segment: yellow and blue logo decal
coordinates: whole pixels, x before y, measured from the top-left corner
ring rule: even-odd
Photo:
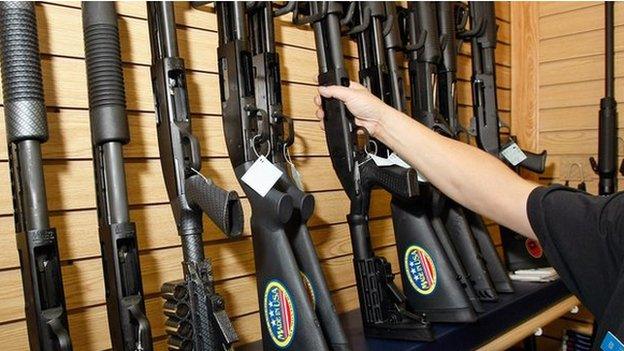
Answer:
[[[437,275],[435,265],[432,259],[425,249],[419,246],[414,245],[409,247],[406,251],[404,259],[404,268],[409,281],[414,289],[421,294],[426,295],[431,294],[435,289],[437,281]]]
[[[264,307],[265,321],[269,332],[273,341],[278,347],[283,348],[289,346],[293,339],[295,330],[296,319],[294,303],[288,291],[282,283],[276,280],[272,280],[266,285],[264,296]]]

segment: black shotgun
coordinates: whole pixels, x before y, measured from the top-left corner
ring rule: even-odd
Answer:
[[[409,64],[409,72],[412,101],[412,116],[425,125],[443,135],[451,137],[453,133],[446,118],[440,113],[437,88],[439,80],[438,69],[442,56],[438,28],[437,8],[434,2],[409,3],[406,27],[405,31],[407,40],[406,51]],[[429,184],[430,202],[430,214],[433,226],[440,237],[449,236],[462,262],[478,298],[484,301],[495,301],[498,296],[478,246],[462,208],[442,194],[434,187]]]
[[[461,129],[458,113],[456,90],[457,54],[462,41],[457,36],[457,30],[464,28],[468,17],[464,4],[442,1],[436,2],[441,49],[441,59],[438,65],[438,97],[440,112],[447,120],[452,138],[459,140]],[[514,292],[513,286],[496,250],[482,217],[468,209],[462,208],[456,203],[449,199],[451,217],[456,213],[463,213],[469,224],[470,228],[484,261],[492,282],[499,293],[510,293]]]
[[[290,158],[288,148],[294,141],[293,121],[283,114],[279,62],[274,36],[274,17],[284,10],[273,11],[272,2],[216,2],[219,40],[218,55],[224,132],[229,156],[236,175],[251,205],[252,212],[251,223],[263,345],[264,350],[279,350],[285,348],[296,350],[348,350],[348,343],[339,321],[306,224],[314,210],[314,198],[300,189],[296,179],[298,175]],[[254,173],[253,169],[262,165],[271,169],[275,172],[274,183],[265,192],[249,184],[246,177]]]
[[[614,51],[614,3],[607,1],[605,4],[605,96],[600,100],[599,123],[599,128],[598,161],[593,157],[589,158],[593,170],[599,175],[599,182],[598,189],[600,195],[609,195],[617,192],[618,185],[616,167],[618,155],[618,138],[617,134],[618,124],[617,102],[615,98]],[[624,161],[620,167],[620,172],[624,175]]]
[[[49,138],[45,106],[34,2],[2,2],[0,6],[2,84],[3,88],[4,110],[13,201],[16,236],[25,302],[25,312],[30,350],[52,351],[72,349],[69,333],[56,230],[50,227],[40,145]]]
[[[409,311],[425,315],[430,322],[470,322],[476,320],[476,314],[466,293],[470,293],[476,304],[480,306],[471,284],[466,279],[466,275],[447,236],[443,237],[447,246],[438,238],[427,213],[427,202],[423,200],[422,196],[414,199],[405,199],[395,196],[391,203],[392,216],[398,253],[403,290],[407,298],[406,305]],[[349,34],[356,38],[360,68],[359,77],[362,84],[378,97],[397,109],[405,112],[406,98],[403,89],[403,72],[398,55],[403,49],[396,6],[393,2],[353,2],[355,16],[349,23]],[[373,140],[377,147],[377,157],[388,157],[387,148],[377,140]],[[452,263],[458,266],[459,274]]]
[[[390,263],[385,258],[375,255],[371,243],[368,222],[368,214],[373,187],[379,186],[396,196],[408,199],[418,195],[418,186],[415,170],[398,167],[381,168],[376,165],[366,150],[369,142],[367,130],[355,126],[354,119],[343,103],[335,99],[323,99],[322,103],[325,114],[325,134],[333,167],[350,200],[351,206],[347,219],[349,225],[354,255],[354,266],[365,336],[411,340],[431,340],[433,336],[429,323],[422,316],[407,311],[405,305],[406,297],[393,282],[394,276]],[[293,20],[296,24],[310,24],[314,30],[319,70],[318,82],[322,86],[335,85],[349,86],[350,80],[345,68],[341,39],[341,19],[347,22],[349,17],[353,16],[352,5],[344,11],[345,2],[300,2],[294,7]]]
[[[503,160],[517,171],[521,167],[534,172],[540,173],[544,171],[547,154],[545,150],[538,154],[522,150],[515,144],[515,138],[510,135],[506,136],[505,142],[501,144],[500,123],[497,98],[495,49],[497,44],[497,26],[493,2],[483,1],[470,1],[467,10],[464,4],[464,11],[468,11],[470,20],[470,30],[462,28],[458,31],[458,37],[471,42],[472,68],[472,78],[471,76],[474,123],[477,143],[480,148],[498,158]],[[525,238],[507,228],[500,226],[505,254],[507,267],[511,270],[549,266],[537,241]],[[482,220],[474,214],[470,214],[471,222],[475,231],[486,230]]]
[[[135,223],[130,222],[122,147],[130,141],[130,137],[126,113],[124,81],[121,59],[117,15],[114,2],[82,2],[82,14],[89,97],[89,104],[93,157],[98,214],[98,229],[102,256],[108,321],[113,349],[126,351],[143,350],[152,350],[150,323],[146,318]]]
[[[177,42],[173,2],[148,2],[147,7],[152,59],[151,72],[157,120],[157,132],[162,170],[171,206],[182,243],[184,279],[165,283],[161,289],[165,300],[166,330],[169,335],[168,342],[169,349],[203,351],[229,349],[238,337],[226,313],[223,298],[214,291],[211,262],[204,256],[202,219],[204,212],[229,238],[241,236],[243,226],[243,214],[242,207],[236,192],[223,190],[200,173],[202,159],[198,140],[192,133],[184,62],[179,56]]]

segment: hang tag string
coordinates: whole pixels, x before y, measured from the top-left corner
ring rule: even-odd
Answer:
[[[256,148],[256,139],[261,136],[260,135],[259,133],[252,138],[252,148],[257,158],[260,158],[260,154],[258,152]],[[268,139],[267,142],[268,148],[266,154],[267,155],[262,155],[266,158],[268,157],[271,151],[272,147],[271,143]]]

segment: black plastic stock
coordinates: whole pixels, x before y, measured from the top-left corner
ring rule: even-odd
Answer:
[[[274,14],[271,1],[248,4],[220,1],[216,5],[219,39],[218,56],[224,131],[231,163],[252,208],[251,227],[252,231],[263,344],[264,350],[276,350],[284,348],[319,350],[348,350],[348,343],[337,315],[306,224],[314,209],[314,198],[298,188],[290,173],[292,166],[287,148],[294,142],[293,123],[282,113],[279,60],[274,41]],[[240,179],[263,154],[283,173],[264,198]],[[276,295],[286,296],[280,300],[273,301]]]
[[[147,7],[152,57],[151,72],[156,111],[158,140],[162,169],[171,206],[182,243],[184,279],[165,283],[161,290],[165,299],[166,329],[169,335],[168,344],[170,349],[203,350],[229,349],[238,338],[225,311],[223,298],[214,291],[211,262],[204,256],[202,216],[205,212],[228,237],[235,237],[242,234],[243,220],[242,206],[235,192],[222,190],[200,174],[201,158],[199,143],[192,133],[184,64],[178,53],[173,4],[169,2],[148,2]]]
[[[3,90],[4,111],[14,211],[14,219],[25,302],[25,312],[30,350],[61,351],[73,350],[69,334],[56,231],[50,227],[40,145],[48,140],[48,131],[44,98],[34,2],[3,2],[0,6],[1,71]]]
[[[135,224],[129,221],[129,215],[122,148],[130,140],[125,108],[125,95],[117,19],[113,2],[82,2],[82,11],[89,98],[90,116],[98,214],[99,237],[102,253],[108,322],[112,345],[115,350],[152,350],[151,330],[145,311]]]
[[[430,2],[410,3],[407,25],[408,42],[416,42],[416,38],[424,37],[423,47],[413,47],[411,51],[416,50],[416,55],[408,51],[412,97],[413,115],[417,120],[420,116],[421,121],[430,128],[450,137],[456,135],[448,126],[449,119],[456,118],[456,114],[445,116],[441,115],[436,97],[440,97],[438,67],[442,67],[444,71],[449,71],[448,67],[453,68],[454,64],[444,62],[444,58],[438,32],[438,9],[436,3]],[[429,193],[430,215],[436,231],[440,238],[448,237],[455,250],[448,248],[446,253],[450,256],[456,253],[461,261],[467,274],[465,289],[467,295],[473,303],[473,307],[477,310],[481,309],[480,304],[476,304],[473,296],[477,296],[480,300],[487,301],[497,300],[497,294],[480,251],[461,206],[448,199],[436,189],[428,183]],[[448,107],[454,111],[455,91],[444,93],[454,106]],[[454,25],[445,24],[440,30],[446,30]],[[444,226],[434,224],[444,222]],[[474,290],[466,286],[471,284]],[[451,75],[454,79],[454,74],[450,70]],[[451,81],[450,88],[455,84]],[[444,33],[447,37],[450,33]],[[443,8],[440,10],[451,10]]]
[[[371,245],[368,221],[368,213],[372,187],[380,186],[398,197],[412,198],[419,193],[415,171],[396,167],[384,168],[377,167],[365,150],[366,142],[363,146],[357,142],[359,133],[366,136],[366,131],[355,127],[353,118],[343,103],[335,99],[323,99],[322,104],[325,114],[325,133],[333,167],[351,202],[351,210],[347,217],[350,231],[354,255],[354,265],[359,299],[365,334],[370,337],[378,337],[411,340],[431,340],[433,336],[429,324],[422,316],[411,313],[405,309],[405,297],[394,283],[394,276],[390,265],[385,258],[376,256]],[[349,78],[345,69],[341,39],[341,21],[345,4],[337,2],[301,2],[295,11],[294,22],[299,23],[309,21],[314,30],[319,68],[319,85],[349,85]],[[346,10],[347,19],[367,13],[376,20],[370,23],[375,27],[375,40],[383,40],[383,28],[378,20],[384,9],[378,5],[352,3]],[[372,67],[363,73],[365,79],[379,84],[387,78],[388,72]],[[379,52],[361,52],[362,58],[371,59],[379,56]],[[355,35],[366,26],[354,25],[349,32]],[[361,12],[356,12],[354,6],[365,9]]]

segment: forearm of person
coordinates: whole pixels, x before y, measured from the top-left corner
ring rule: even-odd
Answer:
[[[469,145],[440,135],[402,113],[396,111],[385,115],[380,122],[374,136],[387,145],[423,175],[442,192],[460,204],[530,238],[536,238],[528,219],[526,207],[529,194],[537,185],[522,178],[512,171],[501,161],[481,150]]]

